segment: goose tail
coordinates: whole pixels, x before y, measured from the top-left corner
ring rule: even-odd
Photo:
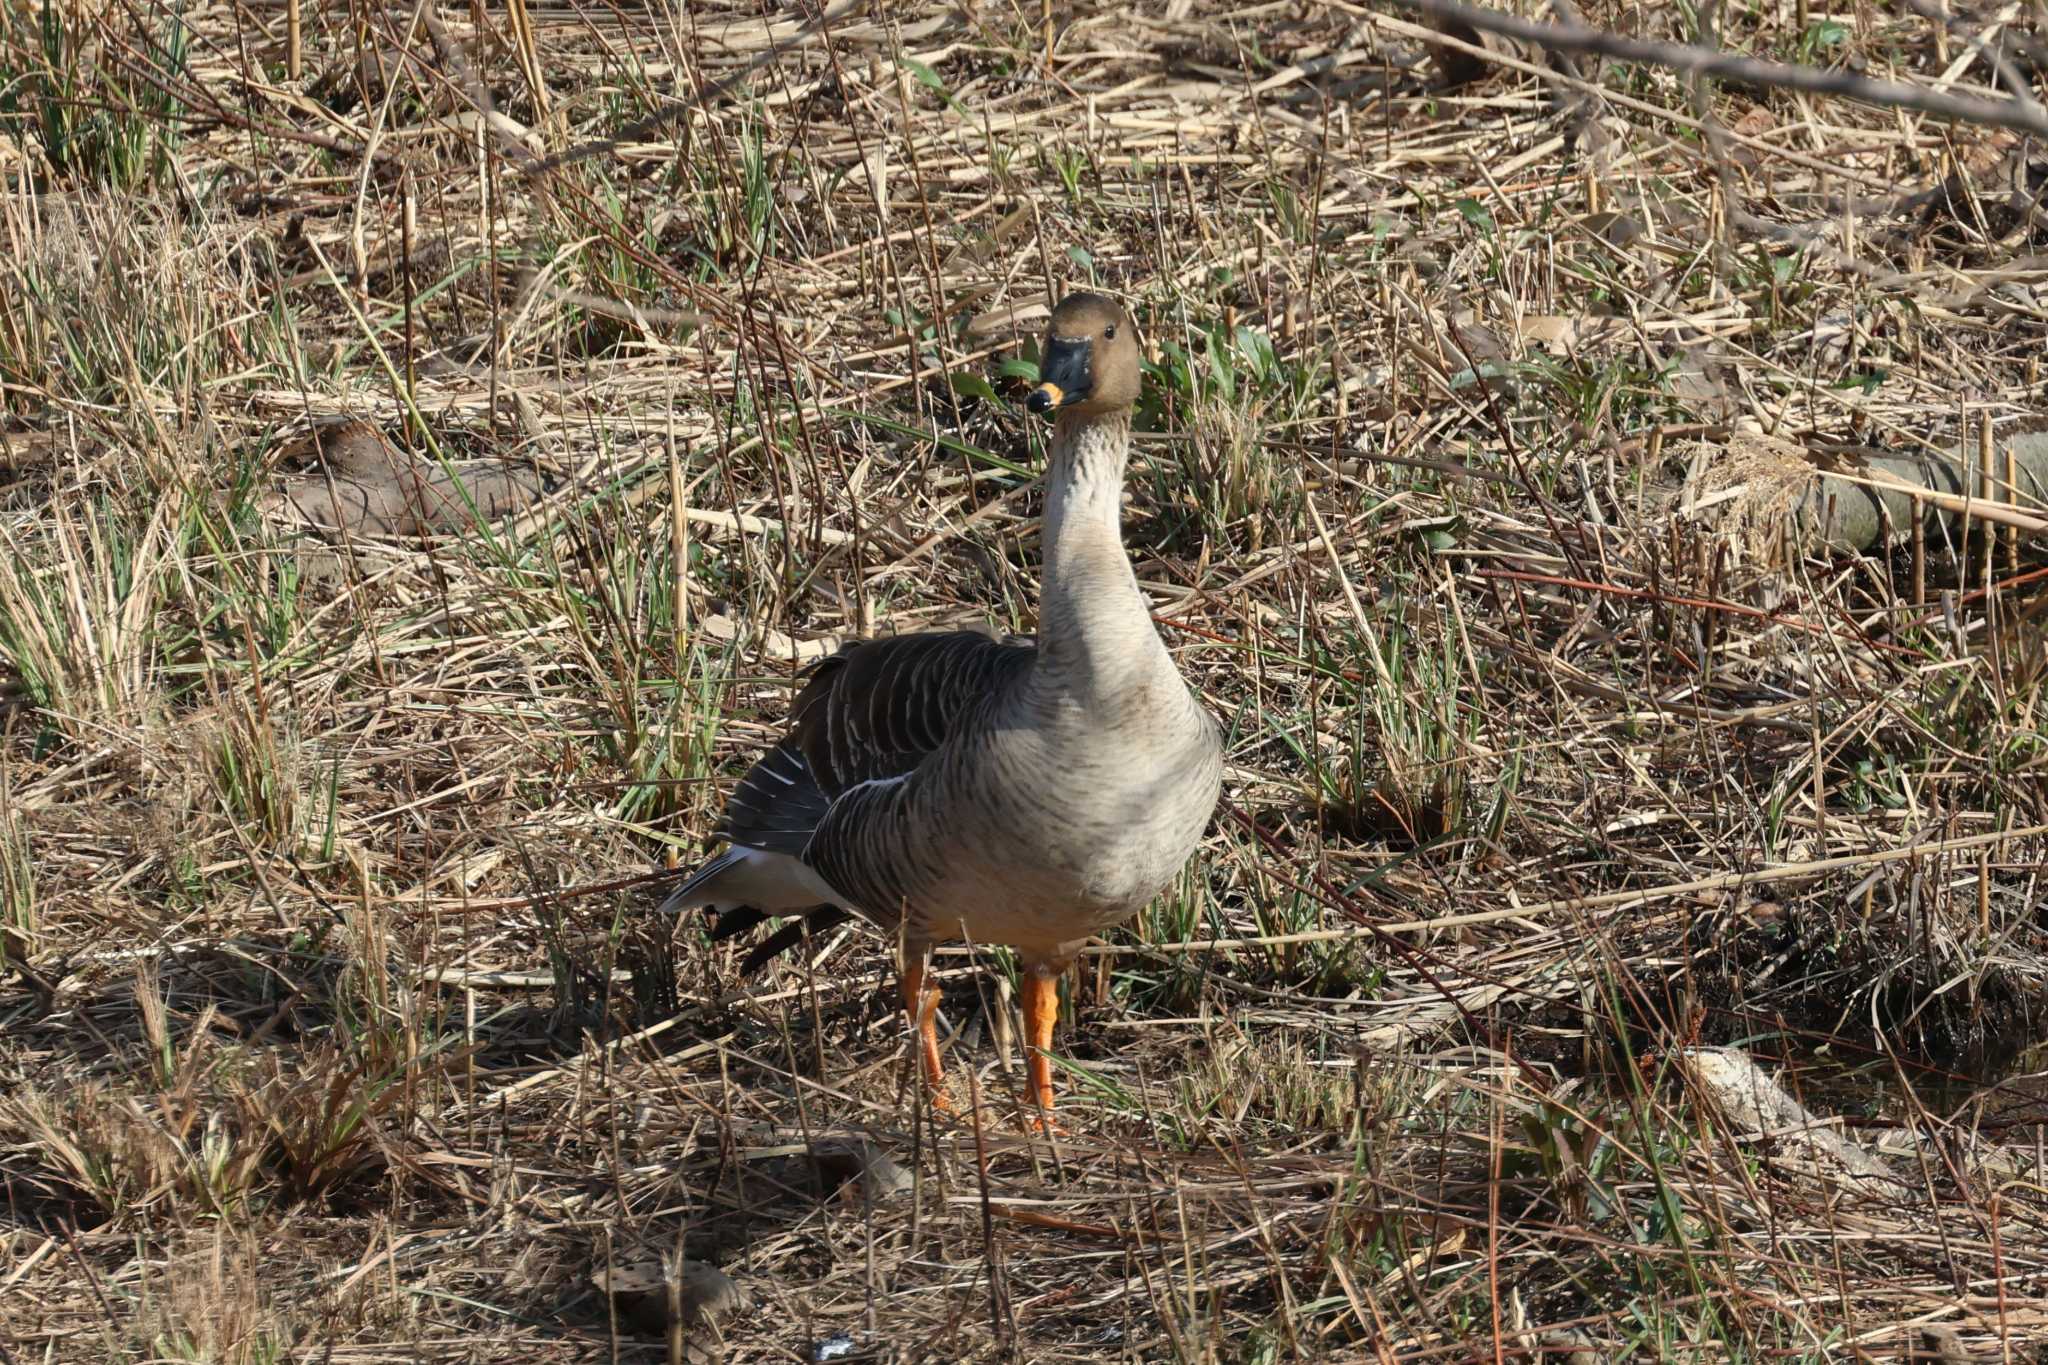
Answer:
[[[674,914],[694,909],[710,909],[718,916],[709,936],[714,942],[728,940],[751,930],[771,917],[796,916],[750,950],[741,963],[742,974],[751,975],[773,958],[800,943],[807,933],[814,938],[851,918],[850,912],[838,905],[817,875],[797,858],[769,850],[733,845],[690,875],[662,903],[657,913]]]
[[[662,903],[657,913],[672,914],[696,908],[710,908],[722,911],[744,906],[771,914],[789,913],[838,899],[812,869],[791,854],[734,844],[690,875]]]

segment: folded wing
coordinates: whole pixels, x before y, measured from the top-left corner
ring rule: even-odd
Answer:
[[[844,916],[825,913],[832,906],[852,909],[885,926],[892,924],[900,897],[890,896],[886,866],[893,791],[907,781],[973,711],[1011,685],[1031,665],[1033,646],[974,631],[893,636],[851,644],[816,666],[797,701],[787,735],[740,779],[718,830],[732,846],[677,889],[663,906],[667,912],[704,905],[721,909],[718,938],[750,929],[768,914],[806,912],[815,930]],[[792,923],[762,943],[768,957],[798,941],[802,929]]]

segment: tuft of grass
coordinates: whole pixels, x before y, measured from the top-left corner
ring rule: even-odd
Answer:
[[[281,741],[266,717],[237,697],[229,714],[219,718],[213,733],[201,752],[205,761],[204,778],[224,819],[263,848],[296,851],[303,833],[306,804],[301,792],[296,749],[288,736]]]
[[[192,1365],[284,1365],[296,1357],[301,1335],[265,1283],[263,1250],[254,1240],[223,1223],[215,1227],[212,1237],[193,1253],[171,1259],[144,1282],[137,1314],[138,1338],[133,1348],[138,1356],[166,1362],[188,1362]]]
[[[1284,362],[1268,335],[1245,326],[1230,328],[1219,322],[1183,341],[1169,335],[1156,340],[1159,359],[1148,367],[1152,386],[1140,408],[1140,425],[1177,426],[1179,438],[1165,446],[1165,461],[1152,470],[1158,506],[1183,527],[1168,542],[1193,552],[1212,540],[1252,554],[1300,535],[1302,480],[1296,463],[1272,447],[1319,397],[1327,369],[1314,359]]]
[[[1474,789],[1470,768],[1479,726],[1469,701],[1474,689],[1451,635],[1427,642],[1407,626],[1395,623],[1379,633],[1379,657],[1358,653],[1338,673],[1347,683],[1336,746],[1312,751],[1284,732],[1309,769],[1313,799],[1327,830],[1341,838],[1415,848],[1433,844],[1469,827]]]
[[[0,761],[0,970],[9,959],[24,960],[34,956],[38,949],[40,919],[36,875],[28,814],[12,798],[12,777],[6,764]]]
[[[165,501],[144,517],[103,499],[88,507],[59,509],[29,537],[0,527],[0,549],[10,560],[0,572],[0,653],[20,678],[28,699],[51,723],[79,739],[106,725],[134,726],[147,720],[158,698],[156,649],[164,565],[181,553],[174,504]]]
[[[50,0],[11,6],[0,17],[0,126],[18,135],[28,133],[52,173],[121,192],[133,191],[167,175],[179,147],[184,107],[174,90],[187,76],[192,35],[182,11],[161,15],[155,27],[136,33],[117,30],[104,14]]]

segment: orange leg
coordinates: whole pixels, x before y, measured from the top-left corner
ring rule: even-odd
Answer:
[[[1053,1117],[1054,1102],[1050,1051],[1058,1009],[1057,983],[1061,970],[1049,963],[1030,964],[1022,975],[1021,1003],[1027,1044],[1027,1077],[1031,1095],[1039,1110],[1038,1124],[1049,1129],[1058,1129]]]
[[[953,1113],[953,1107],[945,1087],[945,1074],[939,1051],[936,1024],[936,1013],[941,994],[938,986],[928,984],[928,949],[905,947],[900,967],[900,979],[905,1011],[917,1031],[921,1069],[934,1109],[942,1113]]]

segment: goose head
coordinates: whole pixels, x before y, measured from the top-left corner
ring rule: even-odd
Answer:
[[[1029,394],[1028,406],[1034,413],[1073,413],[1085,416],[1101,416],[1126,412],[1138,401],[1141,385],[1140,352],[1136,330],[1124,308],[1105,295],[1085,292],[1068,295],[1052,312],[1040,359],[1041,383]]]

